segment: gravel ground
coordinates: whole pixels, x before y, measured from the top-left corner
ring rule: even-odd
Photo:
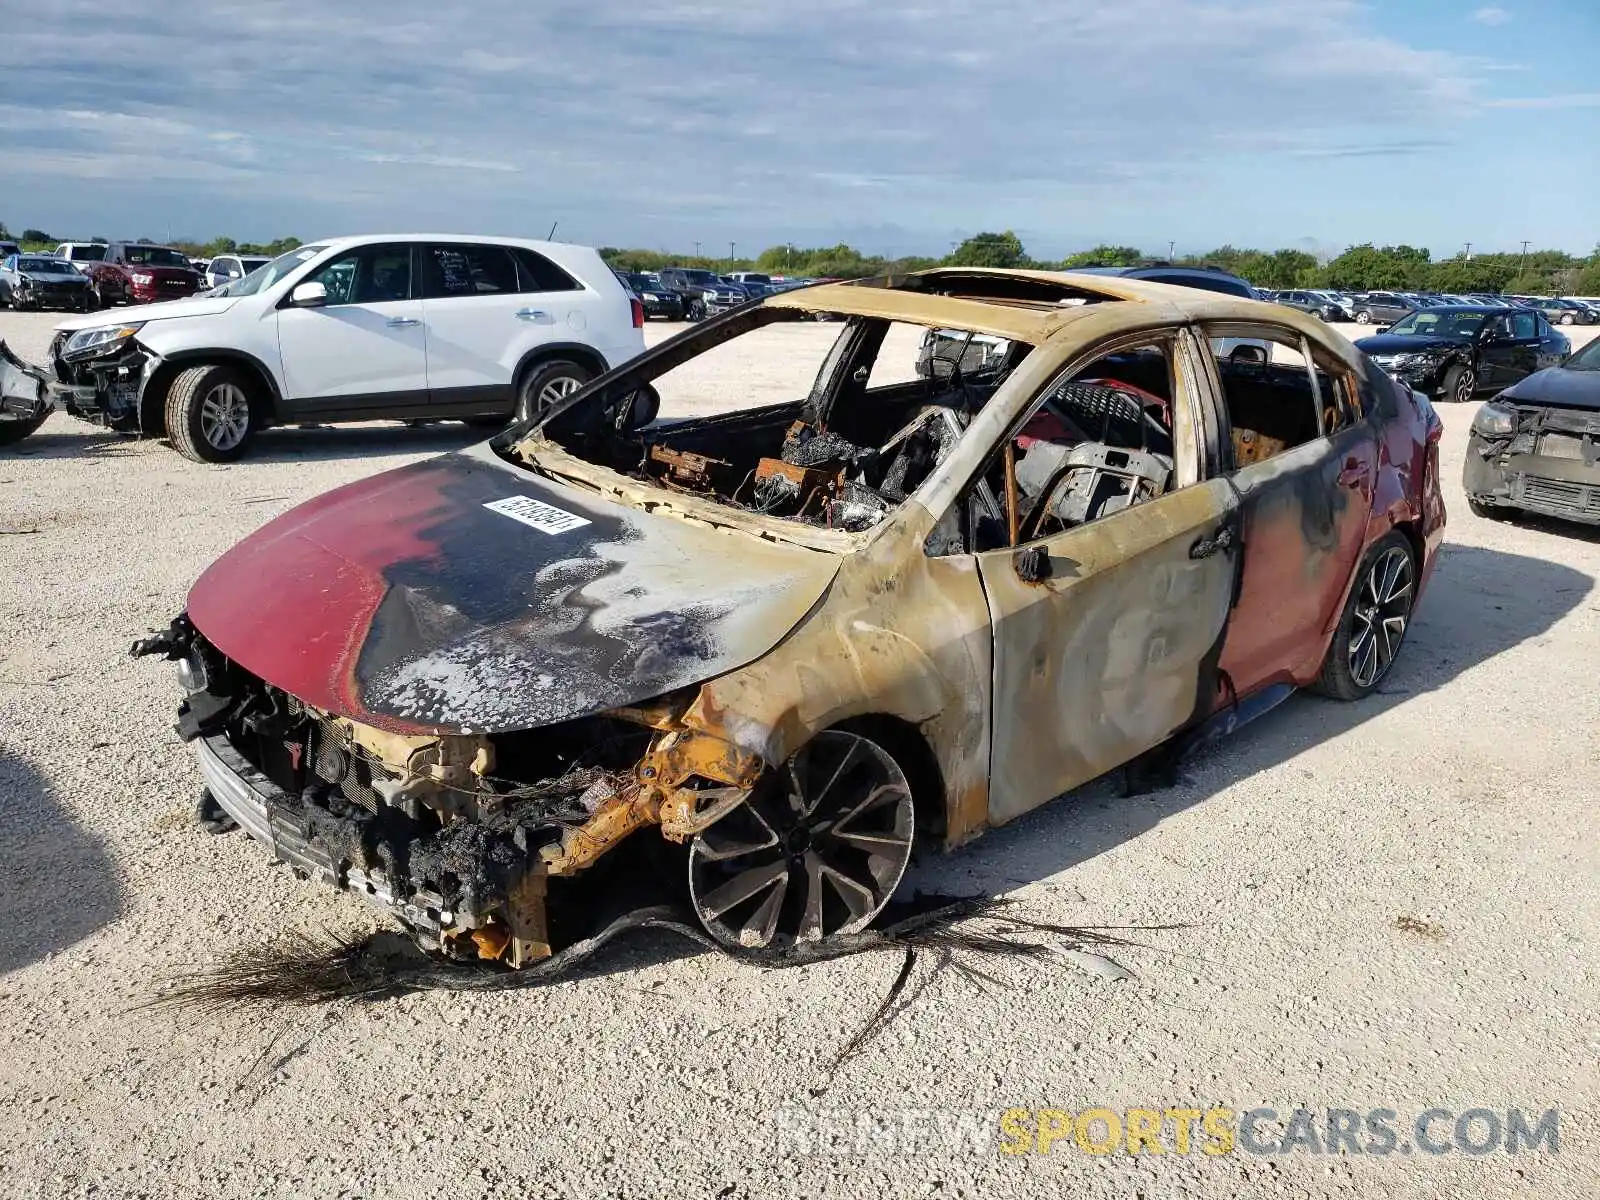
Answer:
[[[983,991],[947,975],[825,1084],[830,1059],[894,977],[899,961],[874,957],[768,974],[664,942],[613,955],[603,970],[540,992],[469,997],[425,993],[361,1008],[293,1010],[240,1020],[137,1010],[164,980],[288,928],[360,932],[375,925],[358,901],[299,882],[243,836],[208,837],[189,820],[199,778],[171,729],[176,684],[165,667],[126,658],[129,639],[167,622],[202,566],[256,526],[329,487],[466,443],[458,426],[272,432],[246,465],[206,469],[157,444],[110,437],[60,414],[0,465],[0,814],[0,1177],[15,1196],[1026,1196],[1594,1196],[1600,1158],[1596,953],[1600,938],[1597,760],[1600,534],[1547,522],[1495,523],[1471,517],[1458,488],[1470,408],[1444,406],[1449,538],[1401,659],[1381,694],[1350,706],[1299,696],[1192,764],[1175,789],[1123,801],[1099,791],[1060,801],[924,871],[939,887],[1007,892],[1040,918],[1080,924],[1184,923],[1117,957],[1137,974],[1117,983],[1062,963],[1004,963]],[[1402,1128],[1424,1108],[1562,1109],[1560,1154],[1092,1156],[1070,1145],[1023,1158],[905,1136],[807,1154],[792,1135],[807,1115],[835,1122],[870,1113],[891,1130],[909,1109],[992,1129],[993,1109],[1093,1107],[1396,1108]],[[786,378],[776,359],[712,382],[713,404],[740,403]],[[41,357],[51,319],[1,313],[0,334],[27,357]],[[825,344],[833,328],[782,329],[782,346]]]

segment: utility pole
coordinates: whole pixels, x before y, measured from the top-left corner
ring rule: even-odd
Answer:
[[[1530,241],[1526,239],[1521,241],[1522,252],[1519,261],[1519,267],[1518,274],[1521,275],[1525,264],[1527,249]]]
[[[729,266],[730,272],[733,268],[735,259],[735,242],[730,241],[729,245],[730,249],[729,256]]]
[[[1175,241],[1169,239],[1169,250],[1168,261],[1170,262],[1173,260],[1174,256]]]
[[[1472,243],[1469,241],[1465,243],[1465,261],[1471,261],[1471,249]]]
[[[695,252],[695,257],[698,258],[701,256],[701,242],[697,240],[694,242]]]

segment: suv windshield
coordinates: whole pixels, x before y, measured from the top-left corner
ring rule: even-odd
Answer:
[[[179,252],[170,248],[147,246],[128,246],[125,251],[125,261],[132,265],[148,265],[189,269],[188,259]]]
[[[72,259],[80,261],[103,261],[107,246],[103,244],[78,245],[72,249],[70,253]]]
[[[1425,335],[1466,337],[1476,335],[1488,318],[1488,313],[1431,310],[1412,312],[1390,327],[1389,333],[1403,335]]]
[[[722,281],[711,271],[702,269],[683,269],[682,273],[689,282],[697,285],[714,287]]]
[[[320,254],[327,247],[320,245],[311,245],[296,248],[272,260],[243,278],[227,285],[225,291],[228,296],[238,296],[256,294],[280,280],[297,267]]]

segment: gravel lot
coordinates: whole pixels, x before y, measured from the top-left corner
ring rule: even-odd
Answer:
[[[613,955],[601,971],[541,992],[469,997],[425,993],[364,1008],[290,1010],[240,1021],[134,1010],[163,980],[287,928],[361,932],[375,921],[358,901],[298,882],[243,836],[209,837],[189,821],[199,777],[171,729],[177,687],[169,668],[127,658],[129,640],[167,622],[206,563],[263,522],[329,487],[467,443],[458,425],[273,431],[244,465],[206,469],[155,442],[125,441],[58,414],[0,465],[0,957],[0,1176],[13,1196],[1035,1196],[1593,1196],[1600,1168],[1598,693],[1600,533],[1545,522],[1493,523],[1470,516],[1458,487],[1470,408],[1443,406],[1449,538],[1399,664],[1380,695],[1350,706],[1299,696],[1190,766],[1176,789],[1122,801],[1101,790],[1058,802],[924,872],[938,887],[1009,892],[1041,919],[1081,924],[1188,923],[1119,958],[1138,976],[1115,983],[1063,964],[1002,963],[1003,988],[942,978],[815,1097],[830,1059],[894,977],[899,962],[877,957],[767,974],[667,942]],[[777,1114],[983,1113],[1011,1107],[1396,1108],[1405,1124],[1425,1108],[1563,1109],[1559,1155],[1094,1157],[1064,1143],[1047,1156],[847,1146],[827,1155],[780,1154]],[[0,335],[26,357],[41,358],[52,318],[0,313]],[[709,398],[723,406],[752,396],[750,379],[726,372]],[[834,327],[783,328],[773,348],[830,341]],[[748,363],[763,391],[786,377],[777,359]]]

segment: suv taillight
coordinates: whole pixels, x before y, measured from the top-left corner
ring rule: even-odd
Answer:
[[[630,300],[633,328],[640,329],[644,328],[645,318],[643,303],[636,297],[631,297]]]

